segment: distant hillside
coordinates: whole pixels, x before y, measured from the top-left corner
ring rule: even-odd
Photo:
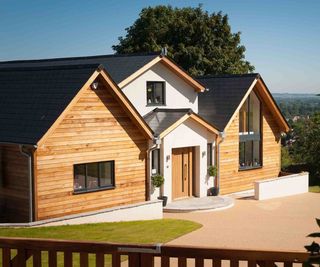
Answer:
[[[305,94],[289,93],[272,93],[272,95],[273,95],[275,99],[276,98],[283,99],[281,98],[289,99],[293,99],[310,98],[317,98],[320,94],[316,95],[318,94]]]
[[[284,115],[287,119],[291,119],[296,116],[309,116],[316,112],[320,112],[320,93],[319,95],[315,94],[301,94],[281,93],[274,93],[272,94],[279,106]]]

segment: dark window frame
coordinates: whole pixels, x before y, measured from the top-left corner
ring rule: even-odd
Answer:
[[[207,167],[212,166],[214,165],[213,158],[213,143],[207,143]]]
[[[88,163],[74,164],[73,167],[73,181],[75,181],[75,167],[84,165],[85,167],[85,188],[77,189],[74,188],[74,194],[78,194],[85,193],[100,191],[104,190],[113,189],[115,188],[115,162],[116,161],[112,160],[111,161],[107,161],[95,162]],[[88,165],[90,165],[91,164],[97,164],[98,172],[98,186],[95,188],[88,188],[87,184],[88,178]],[[111,163],[111,185],[101,186],[101,182],[100,180],[102,175],[101,174],[101,169],[100,165],[105,163]]]
[[[249,95],[247,99],[248,99],[248,114],[250,114],[250,97],[251,93],[254,93],[259,101],[259,134],[250,134],[250,116],[247,116],[246,120],[248,132],[248,134],[240,134],[240,122],[239,125],[239,165],[239,171],[243,171],[250,170],[258,169],[263,167],[263,155],[262,151],[263,147],[263,130],[262,125],[263,127],[262,120],[263,122],[262,109],[262,102],[258,94],[254,91],[252,91]],[[245,149],[245,144],[246,142],[250,142],[254,143],[254,141],[259,141],[259,150],[260,164],[256,166],[240,166],[240,144],[244,142],[244,147]],[[252,143],[252,157],[253,155],[254,146]]]
[[[157,169],[157,174],[160,174],[161,171],[160,166],[160,149],[157,149],[153,150],[152,149],[152,157],[151,166],[152,164],[151,169],[154,170],[152,169]],[[158,155],[158,159],[157,164],[158,164],[158,168],[155,168],[154,154],[153,153],[155,153],[157,150]]]
[[[164,81],[147,81],[146,84],[146,100],[147,106],[165,106],[166,104],[166,82]],[[163,93],[162,99],[163,97],[163,103],[148,103],[148,85],[151,84],[156,84],[159,83],[163,85],[162,90],[162,95]],[[155,89],[153,88],[152,88],[153,90]]]

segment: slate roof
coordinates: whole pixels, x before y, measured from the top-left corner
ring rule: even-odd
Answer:
[[[0,62],[0,71],[4,68],[13,68],[17,67],[21,68],[32,67],[57,66],[61,66],[91,64],[100,64],[104,67],[115,83],[119,83],[126,78],[154,59],[159,56],[159,53],[149,53],[147,54],[141,54],[119,55],[106,55],[94,56],[82,57],[60,58],[51,59],[33,60],[24,60],[14,61]]]
[[[0,142],[6,143],[30,144],[35,145],[47,131],[67,106],[77,93],[98,67],[98,64],[69,66],[33,67],[26,68],[22,63],[21,67],[17,64],[6,64],[5,68],[3,64],[0,70]]]
[[[162,132],[172,125],[181,118],[185,115],[189,113],[193,113],[191,109],[166,109],[156,108],[147,114],[143,117],[147,123],[154,133],[155,136],[159,136]]]
[[[209,90],[199,94],[198,103],[198,114],[202,117],[207,121],[217,126],[220,131],[223,131],[245,95],[251,85],[255,79],[260,77],[260,75],[256,73],[251,74],[235,75],[207,76],[195,78],[200,82]]]

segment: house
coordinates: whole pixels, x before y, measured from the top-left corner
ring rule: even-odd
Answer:
[[[14,215],[21,208],[34,221],[156,199],[160,192],[151,185],[151,175],[161,173],[166,179],[161,193],[167,196],[169,202],[190,196],[200,197],[208,195],[209,189],[214,186],[220,188],[221,194],[250,189],[253,181],[278,176],[280,169],[280,133],[287,130],[287,125],[261,77],[257,74],[237,76],[192,78],[165,56],[157,54],[117,55],[5,62],[0,63],[2,105],[0,109],[0,123],[8,126],[0,130],[0,140],[2,144],[3,185],[0,192],[4,199],[4,207]],[[217,179],[208,175],[208,166],[218,165]],[[14,180],[18,180],[12,188],[8,180]],[[252,111],[252,106],[258,109],[258,113]],[[28,163],[26,153],[32,156]],[[106,179],[100,175],[107,172]],[[16,203],[28,203],[23,206]],[[18,167],[14,164],[25,164]]]
[[[228,75],[197,78],[199,81],[208,88],[204,93],[199,95],[199,115],[209,122],[214,122],[222,134],[222,138],[218,145],[217,161],[218,169],[218,177],[215,186],[220,188],[220,194],[228,194],[234,192],[252,189],[254,181],[270,178],[278,177],[281,169],[281,133],[289,131],[289,126],[268,89],[262,78],[259,74],[248,74],[244,75]]]

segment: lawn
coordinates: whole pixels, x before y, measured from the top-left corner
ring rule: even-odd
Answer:
[[[310,186],[309,188],[309,192],[318,193],[320,193],[320,186]]]
[[[103,242],[128,243],[165,243],[178,237],[200,228],[200,224],[191,221],[170,219],[165,219],[161,220],[143,221],[128,222],[106,223],[92,224],[59,226],[51,227],[21,228],[0,228],[0,236],[5,237],[17,237],[40,238],[75,240],[89,240]],[[47,266],[47,254],[43,252],[43,266]],[[76,261],[74,266],[79,266],[79,255],[74,255]],[[58,257],[59,265],[57,266],[61,266],[63,261],[62,254]],[[110,261],[110,257],[106,255],[106,261],[109,267]],[[90,263],[94,263],[94,257],[90,256]],[[28,262],[28,266],[32,266],[32,261]]]

